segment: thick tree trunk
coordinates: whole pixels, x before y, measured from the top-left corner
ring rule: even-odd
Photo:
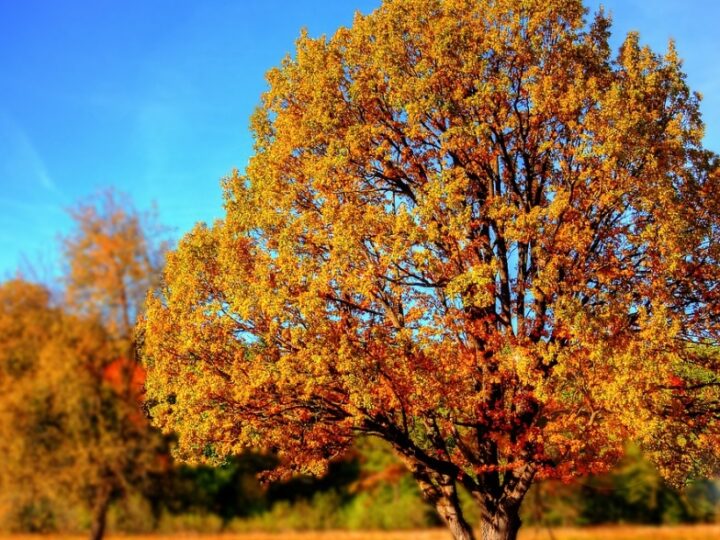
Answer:
[[[93,506],[93,512],[90,533],[90,540],[102,540],[104,536],[106,527],[107,513],[110,502],[110,490],[106,489],[101,489]]]
[[[483,516],[481,519],[480,529],[481,533],[481,540],[516,540],[521,523],[518,512],[518,508],[511,508],[507,509],[498,509],[496,512],[490,513],[483,512]]]
[[[475,540],[476,536],[472,528],[464,518],[457,491],[458,479],[466,487],[483,512],[480,525],[481,540],[516,540],[521,523],[519,516],[520,505],[533,480],[536,470],[534,464],[525,464],[506,472],[501,481],[499,476],[489,476],[480,481],[464,474],[461,470],[453,470],[443,462],[432,467],[427,465],[431,458],[417,459],[418,450],[410,451],[396,440],[391,440],[398,453],[412,473],[426,501],[433,505],[455,540]],[[439,471],[440,466],[447,470]]]
[[[473,494],[483,509],[480,526],[482,540],[516,540],[521,524],[519,513],[522,502],[533,480],[536,470],[533,465],[526,465],[515,470],[504,479],[501,497],[492,498],[483,497],[481,493]]]

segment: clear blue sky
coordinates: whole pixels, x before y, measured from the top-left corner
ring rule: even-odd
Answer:
[[[175,228],[178,237],[199,220],[212,220],[222,214],[219,179],[235,167],[243,169],[252,150],[247,122],[265,86],[264,73],[290,52],[302,26],[316,36],[351,22],[354,11],[369,12],[380,0],[184,0],[0,0],[0,278],[14,272],[22,254],[48,265],[56,255],[56,237],[70,226],[63,209],[102,187],[112,185],[130,194],[140,208],[147,208],[154,199],[159,205],[161,221]],[[630,29],[640,30],[643,41],[663,51],[669,37],[675,38],[692,88],[704,94],[703,114],[708,125],[706,144],[720,152],[720,44],[720,3],[710,0],[610,0],[603,3],[614,16],[614,44]],[[594,9],[600,2],[593,0],[587,4]]]

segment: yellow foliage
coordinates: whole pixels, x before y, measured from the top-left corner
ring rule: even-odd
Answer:
[[[698,99],[688,88],[674,52],[658,56],[630,33],[615,59],[608,46],[609,21],[602,12],[588,21],[580,0],[386,0],[378,10],[327,38],[299,37],[296,54],[268,73],[269,87],[252,122],[256,149],[245,173],[225,179],[226,217],[213,225],[196,227],[168,259],[163,287],[149,297],[145,328],[149,392],[157,425],[180,434],[179,455],[190,460],[213,460],[261,444],[282,457],[277,474],[320,472],[360,431],[388,439],[459,539],[470,537],[454,500],[456,483],[462,483],[490,513],[510,521],[534,476],[567,478],[606,469],[621,455],[625,438],[642,441],[673,480],[707,472],[717,465],[719,442],[718,330],[720,262],[720,187],[715,156],[702,148]]]

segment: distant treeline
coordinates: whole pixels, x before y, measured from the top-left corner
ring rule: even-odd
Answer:
[[[177,468],[156,508],[159,528],[194,528],[207,531],[208,526],[233,530],[332,529],[368,529],[419,528],[439,525],[433,508],[424,503],[414,481],[383,443],[375,440],[360,440],[353,455],[334,463],[327,476],[321,479],[302,477],[289,482],[263,486],[255,480],[255,474],[267,465],[267,459],[256,455],[238,457],[220,469]],[[535,526],[587,525],[609,523],[675,524],[680,523],[714,522],[720,519],[720,482],[700,481],[681,491],[669,487],[662,479],[652,463],[645,459],[636,448],[630,446],[626,457],[613,472],[566,485],[555,481],[538,483],[530,493],[524,509],[523,522]],[[472,512],[472,504],[466,504],[469,518],[478,521]]]

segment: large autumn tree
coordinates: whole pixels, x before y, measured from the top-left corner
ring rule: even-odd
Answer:
[[[252,122],[256,150],[244,176],[235,173],[225,181],[226,218],[188,233],[168,260],[164,287],[150,298],[145,324],[149,395],[157,424],[180,433],[180,454],[189,459],[215,458],[260,446],[276,451],[282,462],[276,473],[322,472],[330,459],[346,450],[356,433],[371,434],[390,441],[457,540],[474,538],[457,499],[461,485],[482,509],[481,536],[485,539],[515,539],[520,523],[517,510],[534,479],[604,471],[620,458],[626,439],[637,441],[672,481],[717,470],[720,425],[719,330],[720,180],[715,155],[703,148],[698,96],[689,90],[673,45],[662,55],[640,45],[637,34],[629,34],[615,56],[608,45],[610,21],[601,11],[588,20],[581,0],[386,0],[379,9],[326,39],[299,38],[296,53],[267,75],[270,85]]]

